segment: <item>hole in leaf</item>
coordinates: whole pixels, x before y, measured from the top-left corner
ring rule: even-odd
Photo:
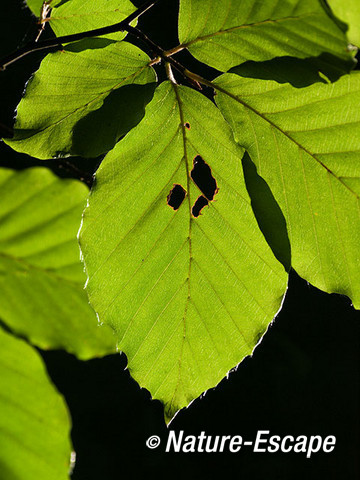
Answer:
[[[218,190],[216,181],[212,175],[210,167],[206,163],[200,155],[197,155],[193,161],[194,168],[191,172],[191,177],[208,201],[212,201],[214,197]]]
[[[177,210],[178,210],[184,199],[186,195],[186,192],[182,186],[178,184],[174,184],[173,188],[172,188],[167,197],[167,204],[176,211]]]
[[[191,129],[191,126],[189,122],[186,122],[185,124],[185,128],[189,130]]]
[[[196,219],[200,214],[202,209],[209,204],[209,201],[203,196],[199,196],[196,201],[193,207],[192,208],[192,214]]]

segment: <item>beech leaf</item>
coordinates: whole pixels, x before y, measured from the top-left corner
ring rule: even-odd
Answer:
[[[0,476],[4,480],[18,479],[25,480],[67,480],[69,476],[71,453],[70,430],[70,418],[65,402],[50,381],[40,355],[24,341],[16,338],[0,328]]]
[[[233,74],[225,74],[215,81],[218,90],[217,103],[233,129],[235,140],[248,151],[257,168],[258,173],[268,184],[285,217],[291,246],[292,266],[303,278],[324,291],[345,294],[351,298],[356,308],[360,308],[360,258],[359,254],[360,236],[360,211],[359,206],[360,184],[360,106],[359,100],[360,84],[359,71],[341,78],[333,84],[317,84],[299,89],[290,85],[251,78],[243,78]]]
[[[359,47],[360,45],[360,4],[358,0],[348,0],[345,2],[342,0],[328,0],[328,2],[335,15],[341,20],[348,24],[347,35],[350,42]]]
[[[121,22],[137,9],[129,0],[50,0],[49,4],[51,11],[49,22],[56,36],[60,36],[73,34],[88,30],[92,30]],[[35,15],[39,17],[42,8],[43,0],[26,0],[27,5]],[[111,38],[117,40],[125,38],[126,32],[118,32],[106,36],[106,38]]]
[[[276,2],[253,0],[225,0],[220,2],[216,0],[180,0],[179,31],[180,42],[199,60],[221,71],[226,71],[248,60],[263,61],[282,56],[293,56],[299,58],[317,57],[325,52],[331,56],[351,61],[351,56],[347,49],[346,35],[330,17],[319,0],[289,0]]]
[[[44,59],[39,69],[28,83],[25,95],[18,106],[13,139],[4,139],[13,149],[42,159],[46,159],[57,156],[79,155],[94,157],[106,152],[113,147],[118,140],[140,120],[144,112],[144,106],[152,97],[154,87],[152,84],[156,79],[153,69],[148,66],[149,57],[136,47],[125,42],[114,42],[102,39],[90,39],[68,46],[62,51],[50,54]]]
[[[251,354],[280,307],[287,283],[287,275],[283,266],[277,261],[259,228],[253,213],[243,177],[241,162],[243,151],[233,140],[231,130],[213,103],[194,90],[166,82],[158,87],[142,121],[105,157],[96,175],[96,182],[89,199],[80,233],[80,241],[88,276],[87,289],[90,301],[101,321],[114,327],[118,341],[118,348],[127,355],[129,371],[137,381],[165,404],[165,417],[168,422],[179,409],[186,406],[204,391],[214,386],[247,355]]]
[[[76,235],[80,225],[81,214],[86,202],[88,188],[79,181],[58,179],[49,169],[37,167],[18,172],[8,169],[0,168],[0,319],[16,333],[27,337],[33,344],[45,349],[56,349],[63,348],[83,359],[101,356],[115,352],[115,342],[111,329],[99,326],[95,315],[89,304],[84,288],[85,278],[80,258]]]

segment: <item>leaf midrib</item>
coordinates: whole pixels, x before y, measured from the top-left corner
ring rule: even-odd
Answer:
[[[184,115],[182,103],[177,84],[171,83],[172,88],[173,88],[179,109],[179,113],[183,143],[183,148],[184,154],[183,158],[185,163],[187,183],[187,197],[189,213],[188,241],[189,249],[189,262],[187,279],[188,287],[188,295],[185,306],[183,317],[183,337],[181,343],[180,355],[178,361],[178,377],[171,401],[171,404],[176,397],[181,384],[181,370],[184,347],[186,339],[186,319],[188,308],[191,298],[191,291],[190,282],[192,266],[192,222],[193,220],[191,212],[191,203],[190,192],[191,184],[189,166],[188,162],[187,141]]]
[[[315,12],[311,12],[311,13],[299,15],[300,16],[291,16],[285,17],[278,19],[273,20],[269,19],[258,22],[237,26],[215,32],[202,36],[196,38],[188,42],[180,44],[179,47],[186,48],[196,43],[204,41],[208,39],[219,35],[226,34],[239,30],[251,28],[266,24],[275,24],[287,21],[293,20],[297,20],[313,16],[318,16],[319,14]]]

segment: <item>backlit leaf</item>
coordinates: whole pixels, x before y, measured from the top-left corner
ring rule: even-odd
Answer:
[[[92,30],[121,22],[137,9],[129,0],[50,0],[51,11],[50,20],[50,25],[57,36],[73,34],[88,30]],[[42,5],[42,0],[27,0],[27,4],[34,14],[39,17]],[[105,37],[120,40],[125,37],[126,32],[120,32],[108,35]]]
[[[16,333],[26,336],[32,343],[45,349],[54,349],[63,348],[83,359],[109,354],[115,351],[114,336],[109,328],[99,327],[95,314],[89,305],[84,289],[85,275],[80,261],[76,235],[80,225],[81,213],[84,207],[88,191],[87,187],[79,181],[60,179],[46,168],[33,168],[19,172],[7,169],[0,169],[0,319]]]
[[[350,42],[357,46],[360,46],[360,2],[357,0],[348,0],[345,2],[342,0],[327,0],[334,13],[339,19],[347,23],[348,25],[347,35]]]
[[[324,52],[343,59],[351,59],[347,49],[347,41],[343,32],[330,18],[318,0],[288,0],[275,2],[258,0],[222,0],[180,0],[179,33],[180,42],[199,60],[225,72],[247,60],[262,61],[285,55],[303,58],[318,56]]]
[[[102,39],[93,39],[75,43],[62,51],[50,54],[43,60],[40,68],[28,83],[25,95],[18,106],[14,138],[5,140],[13,149],[43,159],[67,155],[97,156],[110,150],[119,138],[135,125],[142,117],[145,105],[151,98],[153,91],[153,85],[148,85],[156,80],[153,69],[148,66],[149,57],[136,47],[125,42],[114,42]]]
[[[290,85],[227,74],[215,81],[218,88],[217,102],[225,117],[233,128],[236,141],[248,150],[257,167],[258,173],[268,184],[285,217],[290,241],[293,267],[303,278],[324,291],[341,293],[350,296],[356,308],[360,308],[360,258],[359,254],[360,236],[360,211],[359,206],[360,184],[360,74],[356,72],[339,79],[335,84],[316,84],[299,90]]]
[[[207,389],[213,387],[246,356],[252,353],[280,306],[287,285],[287,275],[283,267],[275,258],[257,225],[244,182],[241,163],[243,151],[233,140],[231,130],[213,103],[194,90],[165,82],[158,88],[142,122],[123,139],[105,158],[96,175],[96,182],[85,211],[80,241],[89,279],[87,285],[90,300],[101,321],[112,326],[116,332],[119,349],[127,354],[129,371],[137,381],[165,404],[165,417],[169,421],[175,413]],[[194,205],[203,197],[202,208]]]
[[[0,326],[0,469],[0,478],[4,480],[65,480],[69,478],[71,446],[70,439],[70,420],[64,400],[51,383],[39,354],[31,347],[23,341],[7,333]]]
[[[42,8],[43,2],[43,0],[26,0],[26,3],[30,10],[38,17],[40,17],[40,13]],[[56,0],[55,2],[54,0],[54,4],[58,2],[60,0]]]

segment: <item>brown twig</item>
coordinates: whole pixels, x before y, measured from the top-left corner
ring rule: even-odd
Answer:
[[[51,11],[51,7],[50,4],[52,0],[45,0],[42,5],[41,9],[40,16],[38,23],[39,26],[37,35],[34,41],[38,42],[39,39],[45,28],[46,23],[45,23]]]
[[[42,41],[33,41],[28,43],[28,44],[14,52],[0,62],[0,70],[5,70],[7,66],[19,60],[29,54],[38,51],[50,49],[60,49],[64,43],[69,43],[91,37],[105,35],[121,31],[126,31],[130,23],[155,5],[160,0],[150,0],[146,2],[124,20],[116,24],[79,33],[55,38]]]
[[[160,59],[164,61],[166,67],[166,63],[170,64],[173,68],[177,70],[180,74],[193,84],[194,87],[201,90],[201,87],[199,83],[191,78],[192,77],[187,74],[192,72],[190,72],[180,63],[176,60],[170,56],[167,56],[166,52],[149,38],[141,31],[129,25],[128,24],[125,28],[126,31],[134,36],[148,45],[148,46],[155,58],[152,63],[154,64],[159,63]]]

